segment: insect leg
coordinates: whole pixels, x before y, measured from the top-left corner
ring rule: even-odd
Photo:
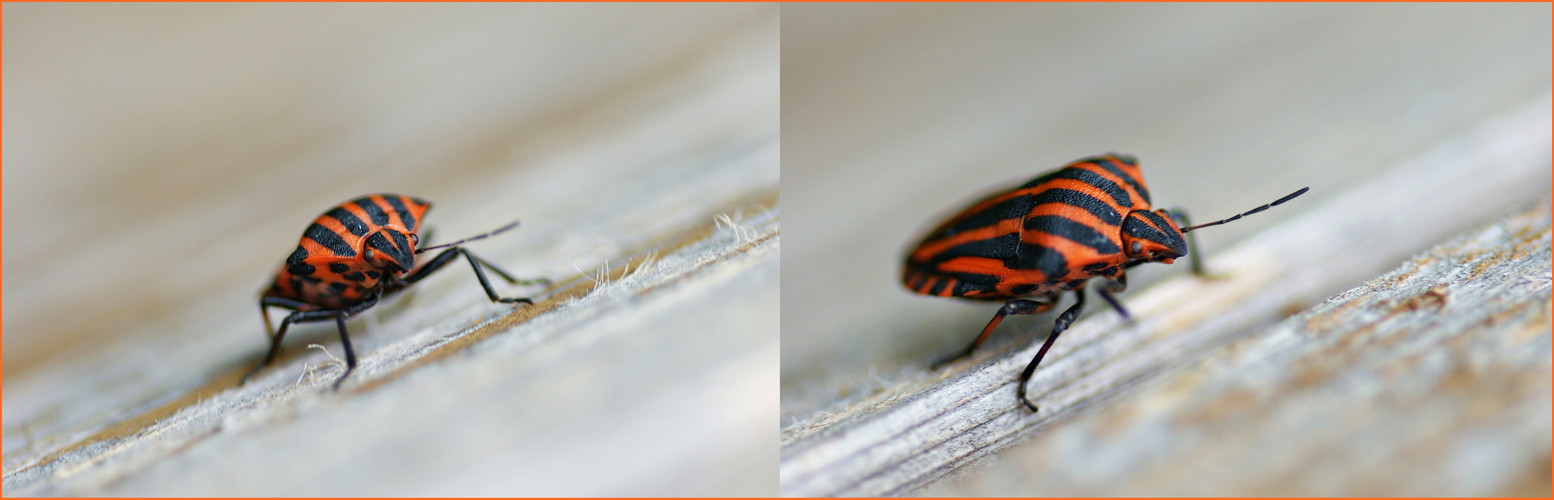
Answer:
[[[271,338],[271,345],[265,358],[260,364],[251,369],[242,377],[240,384],[245,383],[250,377],[261,369],[273,362],[279,350],[282,341],[290,325],[294,323],[314,322],[330,319],[342,312],[341,310],[296,310],[283,319],[279,328]]]
[[[1119,313],[1125,321],[1132,321],[1131,316],[1116,298],[1113,294],[1122,292],[1127,288],[1126,275],[1119,275],[1117,279],[1113,280],[1108,280],[1100,287],[1097,290],[1101,297]]]
[[[543,278],[537,278],[525,280],[516,279],[503,270],[488,261],[473,254],[466,249],[464,253],[466,256],[474,259],[503,278],[511,284],[518,285],[528,285],[541,284],[547,286],[551,284],[550,280]]]
[[[274,330],[268,313],[268,306],[262,298],[259,305],[265,328],[265,333],[267,337],[273,337]]]
[[[1022,373],[1017,387],[1017,399],[1033,412],[1038,411],[1038,407],[1026,398],[1026,386],[1035,370],[1060,334],[1069,327],[1072,322],[1076,319],[1082,310],[1085,303],[1085,290],[1083,286],[1073,290],[1077,300],[1075,304],[1060,314],[1055,322],[1053,330],[1038,352]]]
[[[1003,320],[1007,315],[1038,314],[1048,311],[1057,305],[1055,301],[1047,302],[1029,299],[1015,299],[1007,302],[990,321],[975,340],[965,349],[940,358],[933,362],[930,369],[937,369],[942,366],[962,358],[970,356],[978,346],[986,340],[992,332]]]
[[[406,284],[414,283],[447,265],[451,260],[461,255],[465,256],[474,270],[481,286],[488,296],[493,302],[514,303],[528,303],[532,304],[532,300],[525,298],[500,298],[490,284],[481,267],[481,262],[464,248],[455,246],[447,249],[440,253],[430,261],[404,278]],[[499,273],[505,278],[512,279],[504,272]]]
[[[346,354],[346,360],[347,366],[344,372],[333,384],[333,389],[338,390],[339,386],[356,366],[357,360],[348,335],[345,324],[346,315],[342,313],[336,316],[336,320],[340,334],[342,344]]]
[[[254,374],[274,361],[289,326],[294,323],[316,322],[331,319],[337,320],[346,352],[348,364],[347,373],[355,366],[355,356],[350,345],[343,322],[347,318],[376,305],[381,296],[381,291],[367,300],[344,309],[324,310],[296,310],[283,319],[278,330],[271,338],[271,345],[264,360],[258,365],[248,371],[242,378],[240,383],[245,383]],[[261,298],[261,308],[269,306],[291,308],[315,307],[295,300],[273,297]],[[267,320],[267,310],[265,315]]]
[[[406,285],[417,282],[442,268],[450,261],[458,256],[459,246],[442,251],[432,259],[403,278]]]
[[[1208,276],[1201,262],[1201,254],[1196,243],[1196,236],[1189,232],[1183,235],[1186,237],[1189,249],[1189,256],[1192,272],[1199,277],[1206,277]],[[1176,208],[1169,211],[1170,214],[1180,227],[1190,227],[1191,224],[1185,209]]]
[[[261,297],[259,304],[266,329],[265,334],[269,337],[273,337],[274,330],[268,314],[268,307],[279,307],[294,310],[309,310],[314,308],[314,306],[295,300],[278,297]]]
[[[357,358],[351,345],[345,324],[345,319],[374,306],[382,296],[381,290],[369,299],[338,312],[336,320],[346,358],[347,365],[346,369],[333,385],[334,389],[338,390],[339,386],[357,365]]]
[[[499,297],[490,284],[482,270],[481,263],[471,252],[459,246],[458,250],[465,256],[472,267],[482,287],[490,299],[495,302],[512,303],[522,303],[533,304],[532,300],[526,297],[514,298],[503,298]],[[516,282],[512,278],[504,273],[499,272],[502,276],[506,278],[511,282]]]

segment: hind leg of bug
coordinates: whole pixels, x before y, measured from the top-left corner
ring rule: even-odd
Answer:
[[[1034,413],[1039,408],[1026,397],[1026,386],[1037,367],[1060,334],[1067,329],[1082,311],[1085,301],[1085,290],[1083,286],[1073,290],[1077,300],[1075,304],[1059,315],[1055,322],[1053,330],[1036,355],[1022,372],[1017,388],[1017,399]]]
[[[1008,301],[989,322],[975,340],[965,349],[937,359],[931,365],[930,369],[936,370],[944,365],[969,356],[987,339],[995,328],[1009,315],[1034,314],[1044,313],[1056,306],[1055,296],[1049,301],[1045,301],[1029,299],[1019,299]]]
[[[278,307],[293,310],[307,310],[314,309],[314,306],[295,300],[277,297],[261,297],[259,305],[265,326],[265,334],[269,337],[274,337],[274,330],[268,312],[268,307]]]
[[[261,297],[259,304],[265,327],[265,333],[271,341],[271,345],[265,359],[259,364],[252,368],[241,377],[240,384],[245,384],[250,377],[272,362],[278,352],[281,341],[284,337],[285,332],[290,323],[297,322],[293,317],[298,312],[315,310],[314,306],[294,300],[276,297]],[[269,307],[278,307],[293,310],[293,313],[283,320],[279,334],[273,327],[268,313]]]
[[[473,268],[481,286],[492,302],[513,303],[522,303],[533,304],[532,300],[528,298],[504,298],[497,295],[482,269],[483,260],[479,259],[463,247],[455,246],[445,250],[403,279],[406,284],[414,283],[445,267],[450,261],[462,255],[466,258]],[[486,263],[492,270],[500,276],[512,283],[517,284],[517,280],[505,272]]]

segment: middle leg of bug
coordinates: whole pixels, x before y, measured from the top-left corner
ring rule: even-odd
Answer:
[[[1085,287],[1078,287],[1073,290],[1076,297],[1076,303],[1059,315],[1055,322],[1052,332],[1032,360],[1022,372],[1017,388],[1017,399],[1033,412],[1038,411],[1038,407],[1026,398],[1026,386],[1037,367],[1060,334],[1067,329],[1082,311],[1085,301]]]
[[[965,349],[935,360],[931,365],[931,369],[937,369],[946,364],[971,355],[990,335],[1007,315],[1041,314],[1056,306],[1056,296],[1044,297],[1050,300],[1019,299],[1008,301],[990,321],[976,339]]]

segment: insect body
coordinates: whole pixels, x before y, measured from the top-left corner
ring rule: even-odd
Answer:
[[[459,245],[465,242],[484,238],[516,227],[516,221],[492,232],[447,244],[416,249],[421,242],[417,232],[431,204],[418,198],[391,194],[373,194],[349,201],[324,213],[309,226],[268,289],[261,294],[259,304],[271,345],[264,361],[246,374],[244,380],[274,360],[290,324],[333,320],[337,323],[346,355],[347,369],[334,384],[336,388],[356,366],[356,358],[345,327],[345,319],[375,306],[380,299],[425,278],[461,255],[471,264],[482,288],[493,302],[514,303],[533,303],[529,298],[504,298],[497,296],[482,268],[489,269],[512,284],[542,282],[546,280],[520,281]],[[271,306],[292,310],[276,330],[272,329],[268,313]],[[438,248],[448,248],[417,268],[415,255]]]
[[[1094,277],[1105,281],[1096,291],[1126,319],[1129,315],[1113,295],[1126,289],[1125,270],[1147,262],[1172,263],[1174,259],[1191,254],[1194,273],[1203,274],[1196,247],[1186,233],[1194,229],[1226,223],[1277,205],[1306,192],[1306,188],[1232,218],[1183,229],[1175,222],[1178,217],[1187,225],[1185,213],[1151,209],[1150,195],[1134,157],[1110,154],[1078,160],[1017,187],[988,196],[939,225],[908,254],[901,277],[905,286],[918,294],[1006,302],[968,348],[934,362],[935,367],[971,354],[1008,315],[1045,313],[1055,307],[1062,292],[1073,292],[1077,302],[1058,316],[1051,334],[1021,375],[1016,397],[1034,412],[1038,408],[1026,398],[1026,384],[1055,339],[1077,318],[1085,303],[1085,284]]]

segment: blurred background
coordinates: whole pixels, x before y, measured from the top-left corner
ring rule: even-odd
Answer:
[[[462,362],[473,366],[346,398],[324,393],[244,418],[262,423],[196,438],[118,445],[131,451],[103,463],[47,460],[135,425],[153,409],[197,405],[231,386],[210,386],[258,362],[267,345],[254,301],[310,221],[331,206],[368,192],[400,192],[433,201],[427,223],[444,242],[522,220],[520,228],[470,248],[521,276],[566,281],[693,232],[713,228],[718,214],[775,214],[778,186],[778,10],[775,5],[475,4],[14,4],[4,6],[4,431],[6,494],[127,495],[666,495],[775,493],[775,446],[769,430],[776,406],[778,276],[775,250],[742,265],[737,290],[708,277],[669,298],[639,298],[612,322],[576,322],[603,309],[564,314]],[[456,264],[370,318],[351,322],[354,345],[368,365],[374,353],[509,309],[490,305],[467,271]],[[341,354],[332,325],[294,328],[271,375],[289,379],[329,359],[308,342]],[[563,332],[595,340],[546,351],[544,341]],[[540,294],[544,288],[497,287],[503,295]],[[711,386],[711,373],[738,373]]]
[[[1550,8],[1541,4],[940,4],[791,4],[782,9],[783,178],[790,238],[783,269],[782,416],[785,436],[867,398],[886,399],[897,383],[924,374],[930,360],[968,344],[999,305],[912,295],[898,282],[903,255],[928,229],[994,188],[1029,179],[1078,158],[1108,152],[1137,155],[1156,207],[1184,207],[1199,221],[1228,217],[1307,185],[1312,191],[1296,202],[1239,222],[1194,233],[1208,257],[1369,180],[1499,116],[1547,105],[1550,88]],[[989,345],[1029,345],[1044,338],[1058,309],[1046,315],[1010,318]],[[1105,495],[1119,492],[1097,484],[1089,490],[936,489],[936,495]],[[1290,314],[1393,268],[1411,254],[1401,251],[1348,282],[1293,305]],[[1446,235],[1496,219],[1534,199],[1479,199],[1490,208],[1477,220],[1453,222]],[[1130,270],[1130,287],[1135,291],[1188,268],[1181,262]],[[1126,470],[1128,457],[1094,456],[1092,461],[1059,459],[1065,470]],[[1398,218],[1409,217],[1408,206],[1378,206],[1369,208]],[[1040,439],[1074,443],[1078,435],[1055,432]],[[1547,171],[1528,184],[1548,185]],[[1282,494],[1309,494],[1314,490],[1284,489]],[[1092,306],[1089,313],[1111,314],[1107,308]]]

